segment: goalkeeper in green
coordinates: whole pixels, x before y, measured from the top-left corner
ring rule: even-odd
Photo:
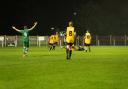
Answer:
[[[23,49],[23,57],[27,56],[29,47],[29,31],[33,30],[37,24],[37,22],[35,22],[33,26],[31,28],[27,28],[27,26],[24,26],[24,29],[22,30],[17,29],[16,27],[12,26],[12,28],[18,32],[20,32],[22,35]]]

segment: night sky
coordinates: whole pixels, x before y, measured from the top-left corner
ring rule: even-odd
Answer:
[[[124,19],[123,24],[125,24],[127,25],[128,20],[126,20],[128,15],[128,2],[121,0],[66,0],[68,1],[64,0],[5,0],[5,1],[0,3],[0,34],[3,35],[7,34],[8,35],[17,35],[18,33],[14,31],[11,27],[12,25],[18,27],[16,28],[22,29],[24,25],[28,25],[26,26],[31,27],[36,20],[38,23],[37,27],[31,33],[31,35],[48,35],[51,27],[54,27],[60,30],[60,31],[65,29],[69,20],[73,20],[74,18],[74,14],[72,13],[76,12],[78,16],[75,18],[80,21],[78,22],[82,24],[82,20],[80,20],[83,14],[82,13],[83,10],[85,13],[90,11],[89,7],[84,9],[83,7],[85,7],[89,5],[90,3],[90,6],[94,6],[94,7],[102,9],[101,13],[103,12],[108,14],[104,15],[104,17],[105,19],[105,16],[108,18],[112,16],[114,16],[115,19],[113,19],[114,22],[114,20],[119,17],[120,19],[118,19],[119,22],[123,20],[122,19]],[[109,25],[111,26],[110,27],[116,28],[113,21],[113,23]],[[94,33],[99,32],[102,30],[98,30],[94,29]],[[97,25],[96,24],[95,28],[99,29],[99,26]],[[91,23],[90,21],[90,25],[94,25]],[[87,25],[87,28],[89,28],[89,25]],[[124,31],[127,31],[125,28]],[[113,32],[116,32],[114,29]],[[94,17],[90,17],[90,19]],[[103,21],[108,22],[104,20],[106,19],[103,20]],[[90,26],[90,30],[92,26]],[[86,29],[86,26],[82,26],[85,27]],[[100,14],[99,17],[101,17]],[[127,28],[128,28],[128,27],[124,27]],[[96,16],[95,18],[97,18]],[[100,7],[97,7],[98,6]],[[85,18],[86,20],[86,17]]]
[[[1,27],[0,25],[0,34],[6,34],[10,35],[17,34],[17,32],[13,31],[11,28],[12,25],[18,27],[16,28],[22,29],[24,25],[32,26],[35,21],[39,22],[38,23],[38,26],[36,27],[36,31],[32,31],[31,33],[35,35],[46,35],[48,34],[51,27],[55,27],[61,29],[59,30],[63,30],[67,24],[67,22],[71,19],[71,15],[73,15],[73,11],[74,13],[76,7],[74,5],[75,1],[74,0],[70,1],[52,0],[18,0],[5,0],[5,2],[0,3],[0,12],[1,10],[0,18],[1,22],[0,20]]]

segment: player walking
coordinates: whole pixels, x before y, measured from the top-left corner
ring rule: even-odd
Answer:
[[[51,35],[48,40],[49,46],[49,51],[54,50],[54,45],[55,39],[54,41],[55,36],[53,35]]]
[[[20,32],[22,35],[23,49],[23,57],[27,56],[29,47],[29,31],[33,30],[37,24],[37,22],[35,22],[33,26],[29,29],[29,28],[26,27],[28,26],[24,26],[24,29],[22,30],[17,29],[16,27],[12,26],[12,28],[18,32]]]
[[[54,36],[54,39],[53,50],[55,50],[55,47],[58,45],[59,41],[59,35],[57,31]]]
[[[91,37],[92,39],[90,32],[87,30],[85,34],[84,39],[85,51],[87,52],[88,49],[89,51],[90,53],[91,51],[90,47],[91,43]]]
[[[69,23],[69,27],[67,27],[66,32],[66,41],[67,45],[66,50],[66,57],[67,59],[71,59],[72,51],[72,45],[74,44],[75,36],[75,30],[74,32],[75,28],[73,26],[73,22],[71,20]]]

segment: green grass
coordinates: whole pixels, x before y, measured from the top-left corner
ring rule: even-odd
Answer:
[[[96,46],[92,47],[92,52],[88,53],[86,53],[82,51],[73,51],[72,60],[69,61],[65,59],[65,49],[62,49],[58,47],[55,51],[50,51],[50,53],[46,47],[30,47],[29,53],[28,57],[24,58],[22,58],[22,48],[0,48],[0,89],[128,89],[128,47],[126,46],[99,46],[95,47]]]

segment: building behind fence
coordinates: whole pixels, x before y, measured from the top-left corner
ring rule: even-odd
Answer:
[[[128,36],[126,35],[119,36],[115,36],[111,35],[105,36],[94,35],[93,37],[92,35],[92,45],[98,46],[102,45],[100,46],[105,45],[114,46],[123,45],[121,46],[125,45],[124,46],[128,45]],[[3,35],[5,36],[0,36],[0,44],[2,47],[6,47],[10,46],[14,47],[18,47],[22,46],[22,36],[9,36]],[[40,46],[38,47],[43,46],[47,46],[48,44],[48,36],[30,36],[30,46]],[[82,46],[83,44],[83,36],[77,36],[75,41],[75,45],[78,46]],[[59,43],[60,46],[64,46],[65,45],[65,41],[64,36],[60,36]]]

